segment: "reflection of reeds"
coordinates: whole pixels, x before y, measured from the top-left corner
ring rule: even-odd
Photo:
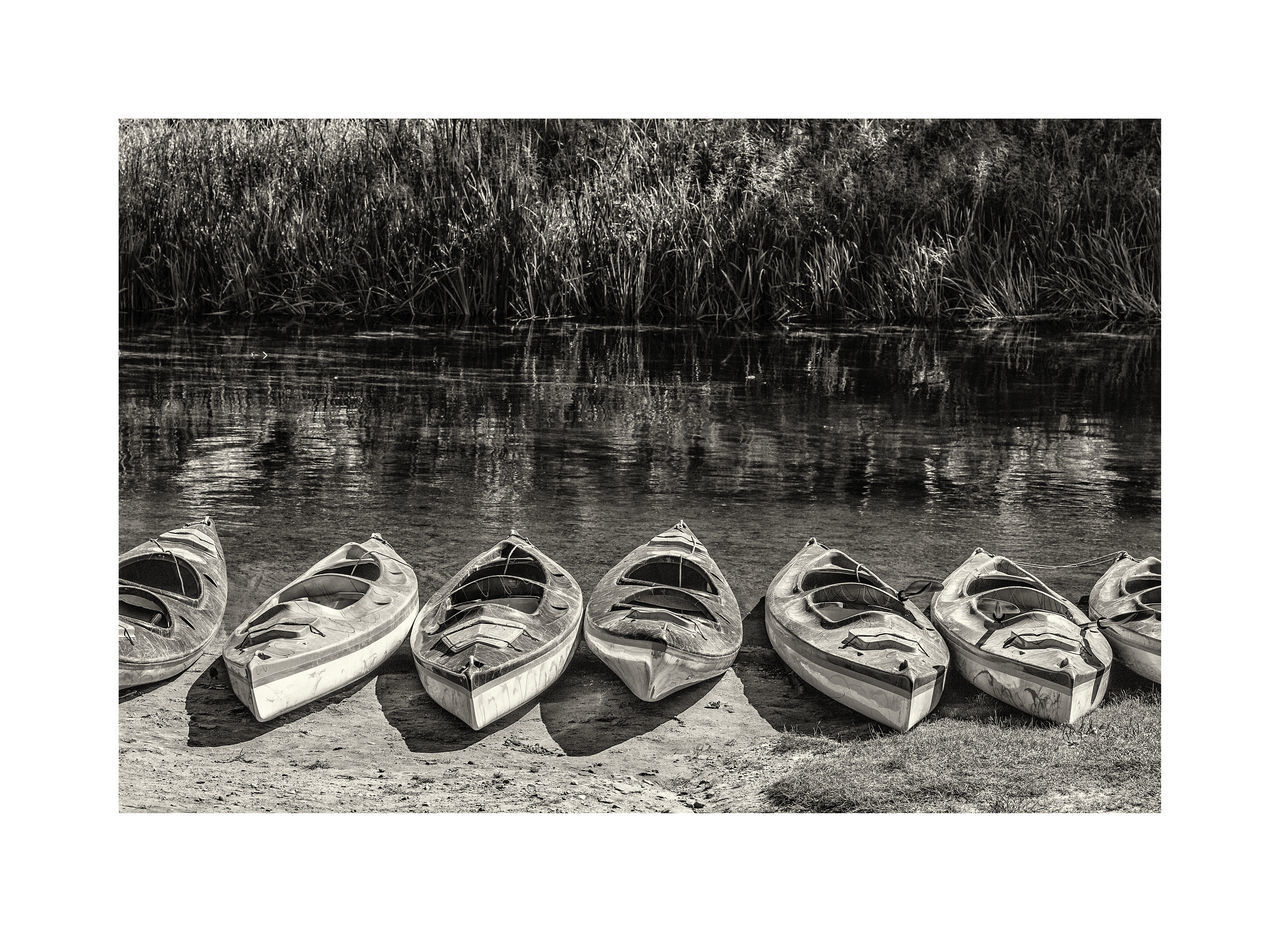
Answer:
[[[771,335],[747,340],[691,331],[567,327],[510,333],[479,331],[421,339],[341,339],[330,334],[252,344],[268,351],[267,359],[241,351],[249,345],[234,339],[175,336],[162,359],[131,353],[135,346],[125,334],[120,415],[121,486],[175,483],[192,502],[226,498],[254,502],[300,492],[317,498],[473,482],[479,505],[498,513],[510,504],[562,480],[584,499],[622,486],[671,490],[697,485],[721,494],[844,495],[861,501],[878,492],[923,499],[946,494],[1022,501],[1047,493],[1038,483],[1083,484],[1096,475],[1121,489],[1094,497],[1150,508],[1159,497],[1159,337],[1076,338],[1005,329],[979,335],[922,329],[884,334]]]
[[[1059,317],[1151,320],[1159,316],[1159,126],[1151,121],[127,121],[120,128],[120,298],[122,310],[275,313],[298,316],[429,315],[471,321],[572,317],[619,321],[735,320],[783,324],[812,320]]]

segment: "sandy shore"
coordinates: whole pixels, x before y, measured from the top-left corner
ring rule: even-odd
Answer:
[[[826,732],[872,728],[798,685],[767,648],[746,649],[731,672],[652,705],[638,700],[597,660],[582,647],[567,672],[539,701],[477,733],[452,718],[425,696],[404,647],[379,672],[318,703],[269,723],[257,724],[228,688],[220,660],[210,655],[177,679],[120,699],[120,809],[127,811],[683,811],[751,807],[752,789],[721,765],[727,757],[767,743],[781,732],[827,720]]]
[[[810,747],[784,748],[779,736],[819,734],[848,746],[881,746],[908,754],[913,740],[923,752],[931,726],[939,734],[949,726],[978,726],[998,743],[1005,728],[1012,739],[1037,723],[990,700],[955,677],[938,711],[908,736],[895,736],[822,696],[797,680],[763,641],[758,608],[747,618],[748,644],[729,673],[653,704],[641,702],[582,645],[567,672],[539,700],[476,733],[431,702],[417,680],[406,644],[376,673],[331,696],[266,724],[257,723],[230,690],[219,656],[211,653],[175,680],[119,695],[119,804],[121,811],[408,811],[671,812],[758,811],[773,809],[766,789],[814,752]],[[1112,806],[1083,775],[1077,786],[1045,785],[1044,806],[1055,809],[1135,808],[1131,802]],[[1123,672],[1095,720],[1122,723],[1137,714],[1158,721],[1159,705],[1129,708],[1125,683],[1140,689]],[[1034,729],[1035,739],[1059,754],[1061,728]],[[903,799],[903,809],[916,808],[918,801]]]

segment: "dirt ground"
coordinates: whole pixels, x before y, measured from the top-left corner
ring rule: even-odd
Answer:
[[[210,655],[177,679],[120,699],[119,708],[120,756],[120,808],[124,811],[682,811],[726,808],[729,796],[740,806],[752,792],[716,765],[718,760],[813,721],[808,711],[829,719],[854,718],[815,695],[797,705],[799,687],[768,649],[748,649],[731,672],[651,705],[635,698],[609,670],[582,647],[564,676],[536,702],[476,733],[430,701],[417,679],[406,646],[376,673],[317,703],[264,725],[257,723],[230,690],[220,661]]]
[[[406,644],[374,674],[322,700],[266,724],[256,723],[229,688],[219,656],[211,653],[172,681],[119,695],[119,804],[121,811],[193,811],[698,812],[771,810],[768,787],[805,758],[781,752],[780,735],[821,735],[824,740],[860,743],[908,740],[931,724],[927,719],[909,736],[895,736],[830,700],[798,681],[763,641],[758,608],[748,618],[748,641],[730,672],[652,704],[640,701],[582,645],[566,673],[540,699],[476,733],[431,702],[418,682]],[[934,717],[1000,723],[1001,707],[956,678]]]

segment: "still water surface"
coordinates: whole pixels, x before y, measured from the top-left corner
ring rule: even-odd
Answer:
[[[1160,552],[1160,336],[1008,330],[955,332],[899,328],[866,332],[744,336],[655,329],[560,327],[511,331],[415,329],[327,333],[265,333],[240,329],[123,331],[120,348],[120,549],[205,513],[215,517],[224,540],[232,591],[225,624],[233,627],[259,600],[340,544],[379,531],[418,571],[423,598],[471,557],[516,527],[565,565],[588,592],[620,556],[683,516],[724,569],[745,611],[756,605],[770,579],[811,534],[869,564],[892,583],[947,574],[977,546],[1038,562],[1069,562],[1122,547],[1141,554]],[[1051,578],[1078,597],[1094,577],[1078,573]],[[758,625],[748,625],[748,643],[762,638]]]

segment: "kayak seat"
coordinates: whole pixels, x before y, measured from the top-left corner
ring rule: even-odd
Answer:
[[[281,624],[269,624],[250,628],[237,646],[241,650],[278,640],[299,638],[310,629],[308,625],[300,621],[294,623],[298,627],[288,626]]]
[[[331,574],[326,571],[306,578],[281,591],[277,599],[281,604],[294,601],[308,601],[335,610],[343,610],[359,601],[369,593],[371,587],[369,581],[344,574]],[[280,606],[275,606],[260,618],[264,618],[278,610]]]
[[[478,644],[482,644],[498,649],[513,648],[515,641],[527,632],[527,627],[523,622],[508,618],[487,616],[482,609],[473,616],[452,627],[441,636],[437,645],[448,653],[455,653]]]
[[[634,621],[676,626],[685,630],[698,633],[704,637],[706,636],[698,622],[684,615],[680,615],[666,609],[636,606],[630,608],[629,617]]]
[[[710,610],[699,600],[682,589],[666,587],[651,587],[632,594],[610,607],[610,612],[641,608],[663,609],[684,616],[689,616],[709,620],[715,619]]]
[[[144,590],[121,590],[119,597],[119,618],[162,631],[172,630],[173,625],[172,620],[161,603]]]
[[[483,603],[500,603],[530,615],[536,612],[545,594],[545,584],[521,576],[493,574],[475,577],[457,587],[450,595],[446,616],[447,622],[461,612]]]
[[[1019,585],[1007,585],[984,590],[983,596],[973,599],[974,610],[994,622],[1000,623],[1011,615],[1029,611],[1041,611],[1062,615],[1069,619],[1073,617],[1070,605],[1053,595],[1040,589]]]
[[[536,596],[527,596],[513,595],[453,604],[446,611],[445,624],[451,624],[461,617],[478,608],[497,606],[502,606],[528,616],[533,616],[537,611],[541,602],[541,598]]]
[[[838,627],[849,624],[858,618],[872,613],[879,615],[887,614],[901,616],[905,610],[900,600],[895,596],[876,586],[862,582],[840,582],[813,590],[807,597],[809,608],[817,615],[823,627]]]

